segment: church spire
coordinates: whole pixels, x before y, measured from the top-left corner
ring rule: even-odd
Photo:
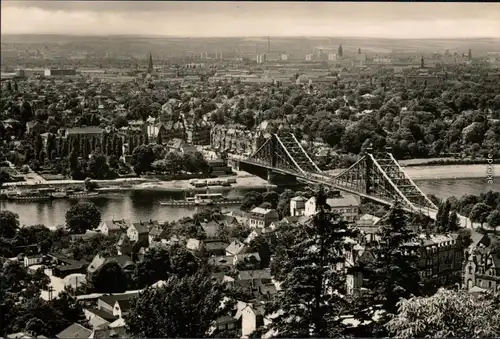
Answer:
[[[422,57],[421,55],[421,68],[425,68],[424,59],[423,55]]]
[[[150,53],[149,57],[148,72],[149,74],[153,73],[153,63],[152,54]]]

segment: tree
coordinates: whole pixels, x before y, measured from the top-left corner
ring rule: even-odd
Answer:
[[[78,156],[76,151],[74,150],[76,149],[72,149],[70,155],[69,160],[71,174],[72,173],[78,170]]]
[[[170,269],[170,254],[169,250],[163,247],[155,247],[147,251],[142,261],[137,266],[134,272],[133,280],[140,289],[151,285],[161,280],[168,280]]]
[[[496,230],[500,225],[500,211],[498,210],[493,210],[489,215],[487,219],[487,220],[489,227],[493,229],[496,234]]]
[[[96,149],[91,155],[89,160],[87,164],[88,166],[87,173],[94,179],[102,179],[107,178],[109,172],[109,168],[106,157],[99,149]]]
[[[128,278],[126,274],[123,270],[119,263],[113,260],[109,260],[111,261],[106,261],[103,265],[93,272],[88,276],[87,281],[92,290],[97,293],[120,293],[126,291],[128,284]]]
[[[439,233],[443,233],[449,230],[449,218],[451,205],[449,201],[444,202],[446,203],[440,205],[437,213],[436,220],[436,226]]]
[[[329,145],[333,147],[333,146],[337,146],[340,142],[344,133],[345,129],[345,127],[341,124],[337,122],[331,122],[323,125],[320,129],[320,136],[323,141]]]
[[[129,125],[128,120],[124,117],[122,116],[118,116],[115,121],[115,127],[118,129],[125,127]]]
[[[278,213],[283,217],[291,215],[290,214],[290,203],[291,199],[297,195],[295,192],[289,189],[286,189],[280,194],[277,206]]]
[[[469,214],[469,218],[470,218],[472,222],[478,222],[481,224],[481,228],[482,228],[484,223],[487,219],[492,209],[491,207],[484,203],[481,202],[474,205],[470,213]]]
[[[392,206],[387,221],[381,228],[379,234],[380,240],[376,246],[372,249],[372,253],[375,259],[362,268],[363,276],[368,282],[366,287],[373,295],[373,304],[382,304],[384,310],[391,314],[396,312],[399,299],[421,294],[421,288],[419,271],[417,266],[420,244],[414,244],[415,234],[407,228],[407,220],[401,207],[399,201]]]
[[[269,191],[271,192],[266,192],[262,195],[264,204],[265,203],[268,202],[271,206],[271,208],[276,209],[279,201],[279,194],[273,191]]]
[[[133,150],[132,155],[131,163],[134,168],[134,170],[137,174],[141,174],[147,172],[151,170],[151,165],[154,160],[154,154],[150,145],[141,145]]]
[[[212,280],[209,274],[200,273],[182,278],[175,276],[169,278],[163,287],[155,288],[148,288],[139,294],[138,299],[132,300],[130,312],[125,318],[128,328],[128,332],[134,336],[158,338],[164,337],[169,338],[200,338],[205,337],[213,322],[224,313],[221,303],[224,296],[224,289],[222,285]]]
[[[498,307],[498,300],[489,295],[474,296],[463,290],[455,291],[440,289],[435,295],[428,297],[414,297],[410,299],[403,299],[399,304],[399,309],[397,315],[387,323],[387,329],[396,337],[450,338],[475,338],[498,337],[500,333],[500,307]]]
[[[0,237],[9,239],[14,237],[16,233],[19,229],[19,215],[8,210],[0,211]]]
[[[94,203],[90,202],[79,202],[71,207],[66,213],[66,223],[68,228],[72,233],[81,234],[85,233],[88,230],[93,229],[97,227],[101,221],[101,216],[100,212]]]
[[[251,192],[247,192],[244,196],[241,204],[240,209],[244,211],[248,211],[255,207],[259,206],[263,201],[263,197],[261,193],[252,191]]]
[[[277,229],[277,236],[280,240],[276,250],[276,257],[273,261],[271,269],[276,278],[281,280],[281,289],[265,313],[274,314],[273,321],[266,329],[276,331],[279,337],[335,337],[344,332],[344,326],[336,315],[342,314],[345,307],[344,298],[332,291],[343,290],[345,279],[344,270],[338,268],[340,263],[344,263],[343,249],[346,238],[357,236],[357,232],[351,229],[338,215],[327,211],[326,196],[321,189],[316,194],[317,212],[309,224],[300,224]]]
[[[460,228],[460,221],[456,212],[455,211],[451,211],[449,215],[448,227],[448,231],[453,232],[455,232],[459,230]]]

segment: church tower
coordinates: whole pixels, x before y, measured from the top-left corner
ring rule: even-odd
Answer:
[[[424,59],[423,55],[421,58],[421,68],[425,68]]]
[[[471,61],[472,59],[472,52],[470,48],[469,47],[468,54],[468,60]]]
[[[154,69],[153,68],[153,63],[152,54],[150,53],[149,59],[148,70],[148,74],[152,74]]]
[[[338,54],[339,58],[342,58],[343,56],[343,51],[342,44],[340,44],[338,48]]]

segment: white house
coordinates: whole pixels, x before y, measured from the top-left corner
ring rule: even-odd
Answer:
[[[279,220],[279,216],[276,210],[272,209],[267,209],[259,207],[255,207],[250,213],[249,218],[249,226],[252,228],[263,228],[268,227],[271,223]]]
[[[354,222],[358,219],[359,215],[359,211],[360,201],[355,197],[351,195],[347,195],[339,197],[327,199],[327,203],[330,207],[332,212],[340,213],[346,221],[350,222]],[[316,198],[312,196],[305,204],[305,210],[304,215],[309,216],[316,214]]]
[[[301,196],[297,196],[297,197],[292,198],[290,202],[290,214],[292,217],[295,216],[303,216],[305,211],[305,204],[307,201],[307,199]]]

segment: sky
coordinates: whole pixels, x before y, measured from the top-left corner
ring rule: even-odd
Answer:
[[[113,35],[156,35],[190,37],[278,36],[378,37],[383,38],[455,38],[500,37],[500,3],[463,3],[359,2],[330,3],[326,2],[236,2],[154,1],[29,1],[1,0],[1,34],[60,34],[108,36]]]

